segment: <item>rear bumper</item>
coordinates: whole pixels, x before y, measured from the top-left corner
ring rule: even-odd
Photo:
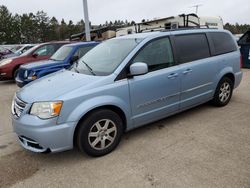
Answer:
[[[19,118],[12,116],[12,123],[14,131],[17,134],[22,147],[33,152],[37,152],[41,153],[46,151],[57,152],[68,150],[73,148],[73,143],[74,131],[76,124],[75,122],[72,122],[60,124],[56,124],[57,118],[46,120],[42,120],[35,116],[29,115],[24,115]]]
[[[235,74],[235,81],[234,88],[237,88],[239,86],[243,76],[243,72],[241,71],[236,73]]]

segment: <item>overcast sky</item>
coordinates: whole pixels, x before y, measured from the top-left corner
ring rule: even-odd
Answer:
[[[107,20],[113,21],[118,19],[139,22],[143,19],[147,19],[160,18],[177,15],[184,13],[190,13],[195,11],[195,8],[190,7],[197,4],[203,4],[199,9],[198,16],[221,16],[225,22],[245,24],[246,23],[250,24],[250,0],[88,0],[89,12],[89,17],[93,24],[103,24]],[[60,21],[63,17],[66,21],[72,20],[75,22],[83,18],[83,9],[82,0],[0,0],[0,5],[5,5],[13,13],[21,13],[36,12],[39,10],[45,11],[50,17],[54,16]]]

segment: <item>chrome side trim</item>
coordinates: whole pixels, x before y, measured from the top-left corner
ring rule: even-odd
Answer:
[[[207,86],[212,85],[212,82],[210,82],[205,84],[189,89],[181,92],[181,93],[185,93],[193,91],[201,88]]]
[[[168,100],[168,99],[176,96],[181,94],[190,92],[194,90],[196,90],[209,85],[212,85],[213,82],[209,82],[209,83],[204,84],[190,89],[180,92],[174,94],[159,98],[160,99],[154,99],[156,100],[149,101],[145,103],[137,105],[137,108],[141,108],[147,106],[160,102]]]
[[[147,106],[160,102],[165,101],[170,98],[180,95],[180,92],[177,93],[163,97],[162,97],[158,99],[153,100],[139,105],[138,104],[137,108],[141,108]]]

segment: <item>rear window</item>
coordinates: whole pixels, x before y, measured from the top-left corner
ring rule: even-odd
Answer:
[[[213,47],[212,55],[218,55],[227,53],[238,50],[237,49],[234,39],[227,33],[217,32],[211,32],[213,33],[208,33],[211,39],[211,40]]]
[[[175,41],[176,47],[178,54],[179,63],[183,63],[190,62],[201,59],[210,57],[210,52],[208,42],[205,34],[189,34],[185,35],[179,35],[175,36]]]

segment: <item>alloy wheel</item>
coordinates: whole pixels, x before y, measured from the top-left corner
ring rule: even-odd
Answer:
[[[231,88],[229,83],[227,82],[225,82],[221,85],[219,93],[219,98],[222,103],[226,102],[229,98],[231,93]]]
[[[91,127],[89,132],[88,135],[88,141],[90,145],[93,149],[99,150],[103,150],[109,147],[114,141],[116,137],[117,133],[117,127],[114,122],[108,119],[102,119],[97,122]]]

